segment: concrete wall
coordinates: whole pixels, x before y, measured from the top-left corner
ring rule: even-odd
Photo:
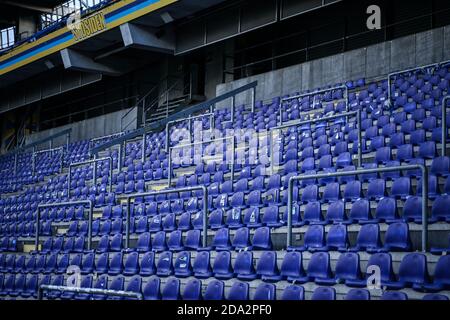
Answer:
[[[122,116],[126,114],[130,109],[127,109],[116,112],[78,122],[63,126],[46,130],[32,134],[26,137],[26,144],[36,141],[45,137],[62,131],[68,128],[72,128],[71,141],[77,141],[113,134],[121,131],[121,122]],[[129,119],[123,122],[125,126],[131,119],[136,118],[137,110],[135,107],[125,119]],[[65,137],[61,137],[54,141],[54,148],[65,143]],[[129,130],[136,129],[137,124],[135,119],[134,123],[127,128]],[[49,146],[42,146],[38,149],[44,149]]]
[[[350,80],[356,80],[363,77],[367,79],[384,76],[391,72],[450,59],[450,25],[382,43],[315,60],[243,79],[216,85],[216,94],[219,95],[256,80],[259,82],[256,94],[257,100],[267,100],[273,97],[316,88],[331,84],[335,84]],[[250,92],[237,96],[237,104],[250,103]]]

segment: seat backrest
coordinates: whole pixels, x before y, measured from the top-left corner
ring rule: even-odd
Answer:
[[[209,282],[205,290],[203,297],[204,300],[224,300],[224,284],[222,281],[218,280],[211,280],[213,281]]]
[[[167,281],[165,286],[162,291],[162,300],[179,300],[180,298],[180,280],[176,278],[169,278]]]
[[[249,284],[244,282],[239,281],[235,281],[230,289],[228,296],[228,300],[248,300],[249,298]]]

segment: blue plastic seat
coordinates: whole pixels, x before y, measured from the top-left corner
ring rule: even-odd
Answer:
[[[261,277],[263,281],[277,281],[281,279],[281,277],[279,274],[277,263],[277,256],[276,252],[272,251],[264,251],[260,257],[256,266],[256,274]]]
[[[180,292],[180,288],[181,284],[180,285],[180,280],[175,278],[169,278],[166,283],[165,286],[162,291],[162,300],[181,300]]]
[[[314,291],[311,297],[311,300],[336,300],[336,292],[334,288],[330,287],[317,287]]]
[[[182,232],[179,230],[175,230],[170,233],[168,237],[167,244],[168,249],[172,251],[179,251],[184,250],[184,247],[182,243]]]
[[[385,291],[380,298],[380,300],[408,300],[408,297],[406,293],[399,291]]]
[[[229,251],[222,251],[217,253],[216,257],[213,264],[213,269],[214,277],[220,279],[229,279],[233,277],[233,272],[231,266],[231,255]]]
[[[256,279],[255,268],[254,270],[253,261],[253,253],[250,251],[242,251],[237,254],[233,269],[238,279],[245,280],[251,280]]]
[[[159,300],[161,297],[160,290],[160,286],[161,282],[159,277],[155,276],[152,276],[144,287],[142,293],[145,301],[146,300]]]
[[[186,236],[184,244],[184,248],[187,250],[198,250],[201,246],[200,239],[201,235],[201,231],[199,230],[189,230],[186,234]]]
[[[322,213],[321,206],[320,202],[316,201],[315,202],[311,202],[307,203],[304,210],[304,214],[303,223],[306,224],[324,224],[326,223],[323,219]]]
[[[273,228],[279,227],[283,225],[280,221],[279,216],[279,207],[274,205],[273,205],[266,207],[262,220],[262,223],[267,226]]]
[[[275,300],[276,298],[276,287],[274,284],[266,283],[261,283],[257,287],[252,300],[260,301],[269,300]]]
[[[104,274],[108,272],[110,262],[109,259],[109,253],[107,252],[103,253],[102,253],[96,257],[95,266],[95,271],[100,274]]]
[[[450,195],[443,195],[439,196],[434,200],[431,212],[432,214],[430,221],[431,222],[443,221],[450,222]]]
[[[341,224],[337,224],[331,226],[328,232],[326,240],[326,249],[329,250],[345,251],[347,248],[349,243],[347,229],[346,225]]]
[[[386,195],[385,186],[385,180],[383,179],[376,179],[371,181],[370,180],[367,191],[367,196],[370,200],[375,199],[373,200],[378,200],[382,198]]]
[[[222,228],[218,230],[217,230],[214,237],[212,247],[216,250],[220,251],[221,250],[229,250],[231,247],[229,233],[229,229],[227,228]]]
[[[346,295],[345,298],[345,300],[370,300],[370,293],[368,290],[364,289],[350,289]]]
[[[208,251],[199,251],[197,254],[195,261],[194,259],[193,268],[194,276],[197,278],[209,278],[212,274],[210,263],[210,252]]]
[[[263,225],[260,221],[260,209],[257,207],[250,207],[252,208],[248,208],[245,212],[243,221],[246,226],[250,228],[257,228]]]
[[[138,267],[139,259],[139,253],[137,252],[130,252],[126,257],[124,264],[123,274],[126,276],[132,276],[138,273],[139,271],[139,265]]]
[[[388,251],[411,251],[412,245],[410,238],[408,224],[403,222],[398,222],[396,223],[390,224],[386,232],[384,242],[383,250]]]
[[[305,272],[303,268],[302,259],[302,254],[299,252],[286,252],[283,261],[281,265],[280,272],[281,277],[289,281],[300,281],[305,278]]]
[[[232,285],[230,289],[229,293],[227,297],[227,300],[248,300],[249,298],[249,284],[244,282],[239,281],[235,281]]]
[[[238,229],[235,234],[233,238],[231,246],[235,249],[238,250],[248,248],[251,246],[250,241],[250,233],[248,228],[244,227],[243,227],[239,229]]]
[[[102,275],[98,277],[93,287],[94,288],[96,289],[100,289],[104,290],[109,289],[108,283],[108,279],[107,275]],[[106,298],[106,296],[101,294],[95,294],[93,295],[92,296],[92,300],[105,300]]]
[[[155,266],[155,253],[150,251],[144,254],[141,258],[140,262],[139,263],[139,274],[142,276],[149,276],[155,274],[156,269]]]
[[[300,286],[296,285],[288,285],[284,290],[282,295],[281,300],[291,300],[295,301],[304,300],[304,288]]]
[[[446,301],[450,299],[446,296],[447,295],[433,293],[432,294],[428,294],[424,296],[423,296],[422,300],[439,300]]]
[[[449,176],[450,172],[450,157],[441,156],[433,159],[431,167],[431,173],[438,176],[442,176],[446,177]]]
[[[395,199],[387,197],[386,197],[384,198],[383,198],[378,202],[375,215],[377,220],[381,222],[395,222],[399,221],[399,219],[397,213],[397,204]]]
[[[139,235],[137,240],[136,251],[141,252],[146,252],[150,250],[151,246],[151,236],[149,232],[146,232]]]
[[[186,251],[185,251],[178,253],[178,254],[174,264],[174,270],[175,276],[180,277],[188,277],[192,275],[191,258],[190,252]]]
[[[412,197],[407,198],[404,204],[403,210],[403,214],[402,219],[406,222],[410,222],[412,221],[416,223],[421,223],[422,221],[422,214],[421,209],[422,205],[422,201],[421,197],[414,196],[410,196]]]
[[[203,297],[204,300],[224,300],[224,284],[222,281],[218,280],[214,280],[210,282],[209,282],[205,290]]]
[[[429,278],[427,264],[427,259],[425,255],[418,253],[410,253],[403,257],[399,267],[398,276],[398,281],[393,281],[387,282],[386,285],[388,288],[397,289],[401,289],[407,287],[416,286],[421,287],[429,283]]]
[[[115,276],[121,274],[123,271],[123,253],[119,252],[118,252],[114,254],[113,254],[111,259],[109,267],[108,274],[109,275]]]
[[[330,203],[328,208],[327,211],[326,219],[327,223],[342,223],[348,221],[345,211],[345,205],[343,201],[339,200]]]
[[[352,251],[360,251],[375,252],[381,249],[381,245],[379,225],[377,224],[366,224],[362,225],[357,237],[357,242],[355,247],[351,248]]]
[[[391,196],[397,198],[401,199],[405,199],[411,195],[411,182],[409,177],[401,177],[396,179],[395,179],[392,185],[391,190]]]
[[[252,241],[252,249],[255,250],[270,250],[272,249],[272,245],[270,228],[268,227],[261,227],[257,229],[256,228]]]
[[[364,199],[357,199],[352,205],[349,216],[349,221],[354,222],[361,224],[370,222],[374,221],[370,211],[370,204],[368,200]]]
[[[172,252],[168,251],[167,251],[160,253],[158,261],[156,265],[156,274],[159,276],[167,277],[173,274],[173,267],[172,260],[173,256]]]
[[[194,301],[201,300],[202,298],[202,283],[200,280],[196,279],[190,279],[186,285],[182,295],[182,299],[185,300],[190,300]]]
[[[344,192],[344,196],[343,194],[345,200],[353,201],[359,199],[361,196],[361,182],[357,180],[353,181],[351,181],[347,182]]]
[[[433,279],[432,283],[428,283],[424,285],[425,290],[434,291],[448,290],[450,287],[450,255],[442,255],[439,259],[435,266],[435,270],[433,275]]]
[[[158,252],[164,251],[167,249],[166,238],[166,233],[163,231],[158,231],[154,236],[152,243],[152,250]]]

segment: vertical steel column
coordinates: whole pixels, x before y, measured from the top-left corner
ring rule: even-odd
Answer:
[[[97,159],[97,155],[94,156],[93,167],[93,182],[96,189],[97,186],[97,162],[95,160]]]
[[[357,111],[357,116],[358,134],[358,145],[359,143],[358,150],[358,166],[361,167],[362,167],[362,150],[363,146],[362,137],[361,118],[361,111],[359,108]]]
[[[235,170],[235,163],[236,141],[235,142],[236,137],[234,136],[231,137],[232,143],[232,159],[231,176],[231,181],[234,182]]]
[[[256,97],[256,89],[254,86],[251,91],[251,101],[252,113],[256,112],[255,111]]]
[[[17,175],[18,157],[18,153],[16,151],[14,161],[14,175]]]
[[[34,146],[32,150],[33,154],[32,152],[32,173],[33,177],[35,175],[36,163],[36,147]]]
[[[171,187],[172,179],[172,148],[169,148],[169,152],[168,167],[168,185],[169,189]]]
[[[279,107],[279,125],[280,127],[283,123],[283,117],[282,119],[283,111],[282,113],[283,100],[284,99],[280,98]]]
[[[142,165],[144,165],[146,156],[146,133],[144,129],[144,131],[142,141],[142,146],[141,151],[142,149],[141,159]]]
[[[127,250],[130,246],[129,247],[130,230],[131,211],[131,209],[130,211],[131,199],[130,197],[127,197],[126,202],[126,228],[125,247]]]
[[[428,189],[428,174],[427,169],[424,165],[420,165],[420,167],[422,174],[422,208],[422,250],[423,252],[427,252],[428,248],[427,249],[428,243]]]
[[[441,155],[444,156],[446,156],[446,142],[448,134],[447,123],[446,108],[447,110],[447,102],[450,98],[450,95],[448,95],[444,97],[442,103],[442,111],[441,109],[442,115],[442,133],[441,137],[442,149]]]
[[[231,121],[234,122],[235,116],[235,96],[232,96],[231,99],[232,104],[231,105]]]

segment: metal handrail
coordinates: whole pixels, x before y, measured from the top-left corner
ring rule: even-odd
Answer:
[[[292,224],[293,202],[293,194],[294,182],[306,179],[315,179],[335,177],[364,174],[390,172],[404,170],[409,170],[420,169],[422,174],[421,184],[422,182],[422,251],[427,253],[428,231],[427,209],[428,205],[428,171],[425,165],[418,164],[411,165],[387,167],[370,169],[363,169],[330,173],[294,176],[289,179],[288,186],[287,215],[287,247],[292,246]]]
[[[139,292],[126,291],[122,291],[102,289],[93,288],[73,287],[64,286],[46,285],[40,285],[38,289],[37,299],[42,301],[43,295],[43,291],[53,291],[72,292],[77,293],[94,294],[98,294],[112,296],[117,296],[131,298],[135,298],[139,300],[143,300],[143,295]]]
[[[330,88],[322,89],[311,92],[301,94],[293,96],[280,99],[279,106],[279,116],[280,118],[279,123],[280,127],[283,123],[283,106],[284,106],[283,102],[289,101],[302,98],[305,97],[314,96],[318,94],[341,89],[344,89],[344,96],[346,100],[346,111],[348,111],[349,101],[349,97],[348,93],[349,89],[346,85],[340,85],[342,86],[338,86]]]
[[[113,161],[112,157],[106,157],[102,158],[96,158],[92,160],[84,161],[82,162],[72,163],[69,165],[68,182],[67,190],[68,192],[68,196],[70,199],[71,180],[72,172],[72,168],[85,165],[94,164],[93,169],[93,178],[94,184],[96,187],[97,175],[96,176],[97,169],[97,162],[104,161],[109,161],[110,168],[109,169],[110,173],[109,182],[109,190],[110,194],[112,191],[112,187],[113,167]]]
[[[393,76],[409,72],[416,71],[427,68],[439,66],[445,64],[450,63],[450,60],[445,60],[447,61],[433,63],[431,64],[423,65],[418,67],[410,68],[402,70],[389,73],[387,78],[388,84],[388,102],[390,107],[394,106],[393,105],[392,100],[392,94],[391,79]]]
[[[195,186],[164,190],[142,193],[130,195],[126,197],[126,227],[125,244],[125,248],[128,249],[129,248],[130,228],[130,223],[131,219],[130,210],[131,199],[143,197],[152,196],[182,192],[187,192],[201,190],[203,194],[203,209],[202,207],[203,215],[203,223],[202,246],[207,248],[207,236],[208,214],[209,202],[208,195],[208,189],[203,185],[200,186]]]
[[[40,215],[41,209],[52,208],[57,207],[68,206],[85,205],[89,205],[88,228],[87,250],[91,250],[92,236],[92,230],[93,208],[93,202],[89,200],[83,200],[81,201],[73,201],[57,203],[49,204],[44,204],[38,205],[37,209],[36,220],[35,245],[35,251],[39,251],[39,244],[40,222]]]
[[[254,82],[244,85],[236,89],[230,91],[217,97],[212,99],[186,108],[164,119],[160,120],[138,129],[132,132],[125,134],[121,137],[114,139],[99,146],[93,147],[90,154],[97,154],[101,151],[116,145],[121,144],[125,142],[138,136],[141,136],[145,133],[152,132],[157,130],[168,122],[176,119],[185,118],[189,116],[189,114],[194,114],[212,107],[216,104],[220,102],[228,99],[238,94],[254,88],[258,85],[258,81],[254,81]]]
[[[170,139],[169,134],[170,136],[170,126],[175,123],[179,123],[181,122],[188,121],[189,127],[189,132],[192,137],[192,120],[205,117],[207,116],[210,117],[210,122],[213,126],[210,126],[210,131],[214,130],[214,121],[211,121],[211,116],[213,120],[214,114],[215,113],[207,113],[200,115],[192,117],[190,116],[189,115],[188,119],[180,119],[174,120],[167,122],[166,127],[166,143],[165,148],[166,146],[166,152],[169,152]]]
[[[362,165],[362,140],[361,117],[361,110],[356,110],[358,111],[347,112],[331,116],[320,118],[303,121],[297,121],[297,122],[279,126],[271,129],[269,134],[270,150],[270,172],[273,173],[274,171],[274,152],[273,133],[277,130],[281,130],[286,128],[319,122],[327,121],[339,118],[352,116],[356,115],[357,119],[358,129],[358,166],[361,167]]]
[[[442,151],[441,155],[444,156],[446,156],[446,146],[448,133],[447,126],[447,118],[446,114],[447,106],[447,100],[450,100],[450,95],[446,95],[448,96],[443,97],[442,104],[442,111],[441,109],[442,115],[442,133],[441,137],[442,141]]]
[[[176,149],[186,148],[189,147],[193,147],[197,145],[201,145],[209,143],[213,143],[223,141],[230,140],[231,138],[232,144],[232,151],[233,149],[231,168],[231,181],[234,181],[235,171],[235,159],[236,143],[235,136],[229,136],[227,137],[219,138],[211,140],[205,141],[201,141],[188,144],[174,146],[174,147],[169,148],[168,172],[168,187],[170,187],[172,183],[172,151]]]
[[[32,173],[34,176],[36,169],[36,157],[38,154],[50,152],[53,157],[53,152],[59,150],[61,151],[60,171],[61,174],[63,172],[64,160],[64,147],[58,147],[60,148],[49,149],[37,151],[33,151],[32,156]],[[15,166],[17,165],[16,161],[15,163]],[[15,172],[17,169],[15,168]],[[17,153],[16,156],[17,158]]]
[[[46,137],[19,148],[17,148],[13,150],[1,155],[3,157],[12,154],[16,154],[21,152],[35,147],[44,143],[48,142],[52,143],[54,139],[64,135],[66,135],[66,144],[67,150],[68,150],[70,139],[70,135],[73,129],[69,128],[55,134]]]

